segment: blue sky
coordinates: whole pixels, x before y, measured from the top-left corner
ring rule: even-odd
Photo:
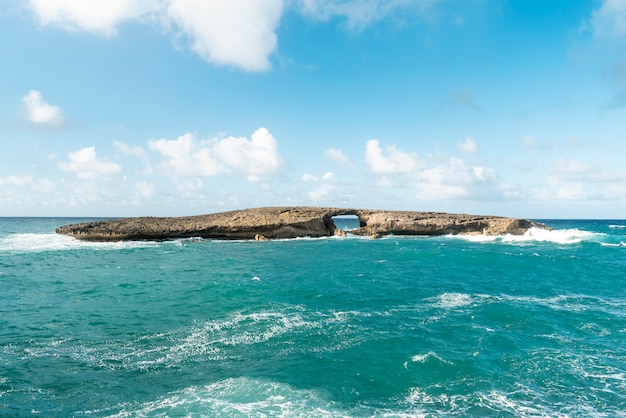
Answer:
[[[189,215],[260,206],[307,205],[490,214],[530,218],[626,218],[626,0],[211,0],[80,0],[0,0],[0,216],[92,216]]]

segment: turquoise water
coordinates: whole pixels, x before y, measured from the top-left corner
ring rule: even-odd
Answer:
[[[626,221],[546,221],[555,231],[534,230],[528,237],[469,238],[447,237],[430,238],[392,237],[376,240],[355,237],[258,242],[198,240],[122,243],[84,243],[53,233],[55,227],[81,219],[0,218],[0,416],[208,416],[212,417],[277,416],[327,417],[346,416],[491,416],[504,417],[626,416]]]

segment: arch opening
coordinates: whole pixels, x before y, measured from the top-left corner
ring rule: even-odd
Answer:
[[[336,215],[331,218],[336,228],[344,231],[348,231],[360,228],[361,227],[359,218],[355,215]]]

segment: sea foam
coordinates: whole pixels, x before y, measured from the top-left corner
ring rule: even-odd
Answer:
[[[294,388],[288,384],[244,377],[221,380],[210,385],[189,387],[180,391],[171,393],[159,399],[136,405],[129,404],[120,406],[122,410],[112,417],[149,416],[287,416],[298,416],[325,417],[344,416],[346,412],[341,412],[333,402],[325,399],[321,394],[313,390]]]
[[[466,240],[471,242],[484,243],[490,242],[505,243],[523,243],[544,242],[564,245],[571,244],[576,244],[585,241],[601,241],[605,234],[597,233],[576,229],[564,229],[552,230],[536,227],[532,227],[522,235],[515,235],[509,234],[492,236],[488,235],[448,235],[446,237]]]
[[[154,242],[132,242],[128,241],[124,242],[93,242],[81,241],[71,237],[54,233],[50,234],[24,233],[9,235],[0,239],[0,252],[37,252],[67,250],[72,250],[84,248],[103,249],[115,250],[118,249],[142,247],[159,244]]]

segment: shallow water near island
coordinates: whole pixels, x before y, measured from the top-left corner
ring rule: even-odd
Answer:
[[[53,233],[55,227],[82,219],[0,218],[0,397],[0,416],[225,416],[403,416],[626,416],[626,221],[543,221],[556,230],[531,230],[526,236],[478,237],[388,237],[376,240],[359,237],[284,240],[260,242],[187,239],[163,242],[86,243]]]

